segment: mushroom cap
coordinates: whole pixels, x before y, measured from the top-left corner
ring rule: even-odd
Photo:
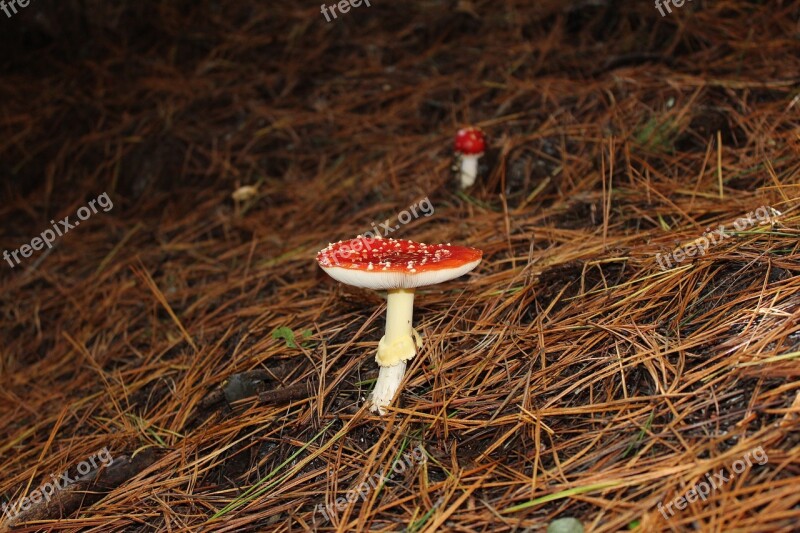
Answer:
[[[456,152],[459,152],[465,155],[473,155],[482,154],[485,149],[485,133],[479,128],[475,127],[461,128],[456,134],[454,147]]]
[[[350,240],[331,244],[317,254],[317,260],[321,268],[335,280],[356,287],[380,290],[407,289],[436,284],[456,278],[474,269],[481,261],[482,251],[474,248],[441,244],[428,244],[405,240],[359,237]]]

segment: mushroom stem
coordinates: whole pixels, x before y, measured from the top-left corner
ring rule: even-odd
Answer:
[[[388,291],[387,302],[387,313],[385,335],[385,340],[390,344],[398,340],[406,337],[410,338],[412,333],[413,308],[415,293],[415,289],[396,289]]]
[[[373,390],[370,411],[378,413],[381,417],[386,414],[385,407],[389,405],[397,392],[404,376],[407,363],[402,361],[392,366],[381,366],[380,369],[378,379]]]
[[[413,336],[412,321],[413,315],[414,289],[395,289],[388,291],[386,325],[385,334],[379,343],[376,359],[380,367],[380,372],[371,397],[372,406],[371,411],[377,411],[381,416],[385,414],[384,407],[389,405],[397,392],[406,368],[406,361],[412,358],[416,353],[416,344]]]
[[[484,154],[474,155],[461,154],[460,177],[461,188],[465,189],[473,185],[476,179],[478,170],[478,158]]]

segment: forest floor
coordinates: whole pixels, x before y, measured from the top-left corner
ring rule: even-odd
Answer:
[[[493,0],[369,2],[327,21],[316,3],[241,0],[101,3],[94,0],[40,0],[10,18],[0,16],[0,176],[0,249],[10,252],[0,266],[0,517],[20,531],[543,531],[556,518],[575,517],[587,531],[792,531],[800,513],[800,2],[689,2],[662,16],[651,2]],[[472,246],[483,250],[483,263],[463,278],[418,291],[414,320],[424,345],[409,365],[400,397],[383,418],[370,413],[366,401],[378,371],[374,356],[384,326],[385,296],[337,284],[318,267],[314,254],[329,243],[388,225],[392,237]],[[453,174],[452,136],[464,124],[483,127],[489,142],[476,186],[460,192]]]

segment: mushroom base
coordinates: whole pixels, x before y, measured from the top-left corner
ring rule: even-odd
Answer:
[[[405,373],[406,365],[406,361],[402,361],[392,366],[381,366],[378,378],[370,398],[372,404],[370,408],[371,412],[376,412],[381,416],[385,415],[385,407],[389,405],[396,394]]]

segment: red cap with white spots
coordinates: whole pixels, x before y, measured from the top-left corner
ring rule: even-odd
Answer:
[[[476,127],[469,127],[458,130],[455,139],[454,147],[456,152],[466,155],[474,155],[483,154],[485,147],[485,136],[482,130]]]
[[[330,276],[340,282],[356,287],[380,290],[407,289],[436,284],[456,278],[474,269],[481,261],[482,251],[474,248],[441,244],[427,244],[404,240],[359,237],[351,240],[331,244],[317,254],[317,262]]]

